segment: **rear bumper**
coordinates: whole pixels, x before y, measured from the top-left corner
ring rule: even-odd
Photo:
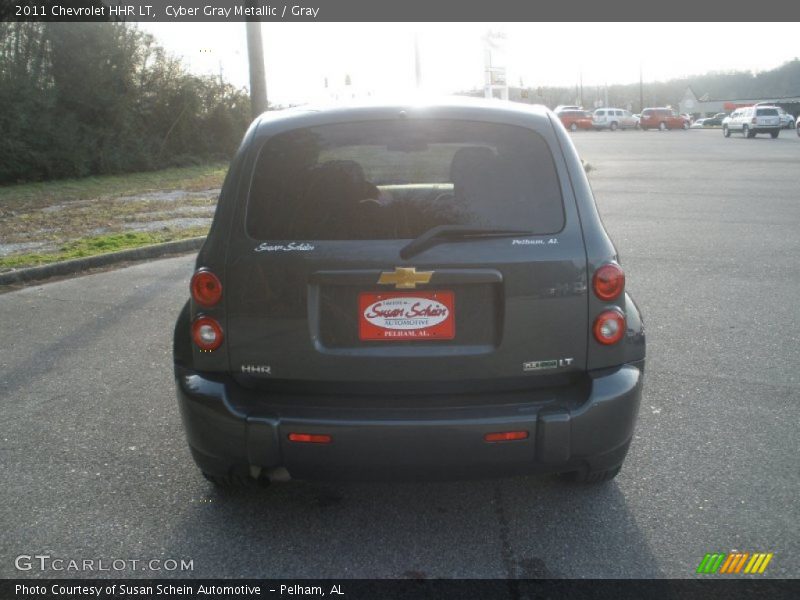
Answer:
[[[478,402],[454,407],[445,405],[427,408],[384,408],[379,397],[358,398],[358,404],[341,405],[341,396],[296,398],[246,389],[229,377],[220,377],[176,367],[177,396],[190,447],[197,465],[208,474],[227,475],[232,469],[244,472],[255,466],[264,469],[284,467],[296,478],[349,478],[462,477],[502,475],[540,471],[562,471],[612,468],[623,461],[631,440],[641,395],[644,361],[592,374],[586,396],[577,404],[573,398],[561,398],[559,389],[538,390],[526,403],[524,393],[515,395],[515,402],[498,402],[496,396],[484,392]],[[484,434],[505,431],[527,431],[527,440],[487,443]],[[288,440],[289,433],[327,434],[333,439],[329,444],[296,443]]]

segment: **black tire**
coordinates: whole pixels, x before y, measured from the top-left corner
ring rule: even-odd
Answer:
[[[573,132],[577,131],[577,127],[576,123],[572,123],[570,126],[570,130]]]
[[[750,134],[749,127],[746,125],[744,125],[742,131],[743,135],[745,138],[749,138],[754,137]]]
[[[689,123],[685,121],[684,121],[682,126],[683,130],[688,130],[689,128]]]
[[[722,130],[724,137],[729,138],[731,134],[731,133],[727,125],[723,125]]]
[[[268,479],[262,478],[257,480],[250,476],[233,472],[225,476],[214,475],[203,472],[203,477],[217,487],[225,489],[237,489],[259,487],[266,487],[269,483]]]
[[[796,127],[795,130],[796,128],[796,132],[798,136],[799,138],[800,136],[800,127]]]
[[[665,122],[660,122],[658,127],[660,131],[664,131],[668,129],[667,126]]]
[[[780,131],[781,130],[776,130],[772,132],[770,132],[771,137],[774,139],[778,138]]]
[[[582,470],[559,474],[559,478],[565,482],[583,484],[597,484],[613,480],[619,473],[622,467],[621,464],[610,469],[602,470]]]
[[[616,122],[612,122],[609,127],[610,131],[614,131],[616,130],[618,126]]]

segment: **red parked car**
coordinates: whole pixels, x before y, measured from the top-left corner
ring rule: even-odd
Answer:
[[[689,120],[672,109],[668,108],[647,108],[642,111],[640,122],[641,129],[646,130],[652,128],[661,130],[672,129],[689,129],[690,125]]]
[[[591,130],[593,126],[592,119],[592,114],[582,110],[578,110],[570,109],[568,110],[563,110],[556,113],[564,126],[571,131],[575,131],[579,129]]]

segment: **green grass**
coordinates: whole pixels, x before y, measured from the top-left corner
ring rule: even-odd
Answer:
[[[102,254],[175,240],[201,236],[207,233],[206,228],[191,228],[174,231],[116,233],[78,239],[62,246],[58,251],[49,253],[31,253],[0,257],[0,268],[17,268],[35,266],[60,261]]]
[[[0,208],[12,210],[23,208],[34,208],[76,200],[133,195],[153,191],[188,190],[203,190],[221,187],[228,166],[227,162],[217,164],[167,169],[163,170],[119,175],[97,176],[83,178],[0,186]]]

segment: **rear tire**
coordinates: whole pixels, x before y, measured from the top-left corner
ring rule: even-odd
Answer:
[[[216,487],[223,489],[239,489],[261,487],[265,487],[269,485],[269,479],[263,478],[255,479],[248,475],[232,472],[225,476],[215,475],[203,472],[204,478],[210,482]]]
[[[749,128],[746,124],[745,126],[744,124],[742,132],[744,137],[746,138],[750,138],[753,137],[750,133]]]
[[[658,127],[660,131],[664,131],[668,128],[667,127],[665,122],[660,122]]]
[[[614,131],[616,130],[618,126],[616,122],[612,122],[610,125],[610,131]]]
[[[619,473],[622,467],[622,463],[612,468],[603,470],[584,470],[558,474],[559,478],[568,483],[587,484],[597,484],[609,481],[615,478]]]
[[[724,125],[722,129],[722,130],[724,137],[729,138],[731,134],[731,133],[727,125]]]
[[[781,130],[777,130],[770,133],[771,137],[774,139],[778,138],[780,131]]]
[[[689,125],[688,122],[684,121],[683,126],[682,125],[683,130],[687,130],[689,129]]]

